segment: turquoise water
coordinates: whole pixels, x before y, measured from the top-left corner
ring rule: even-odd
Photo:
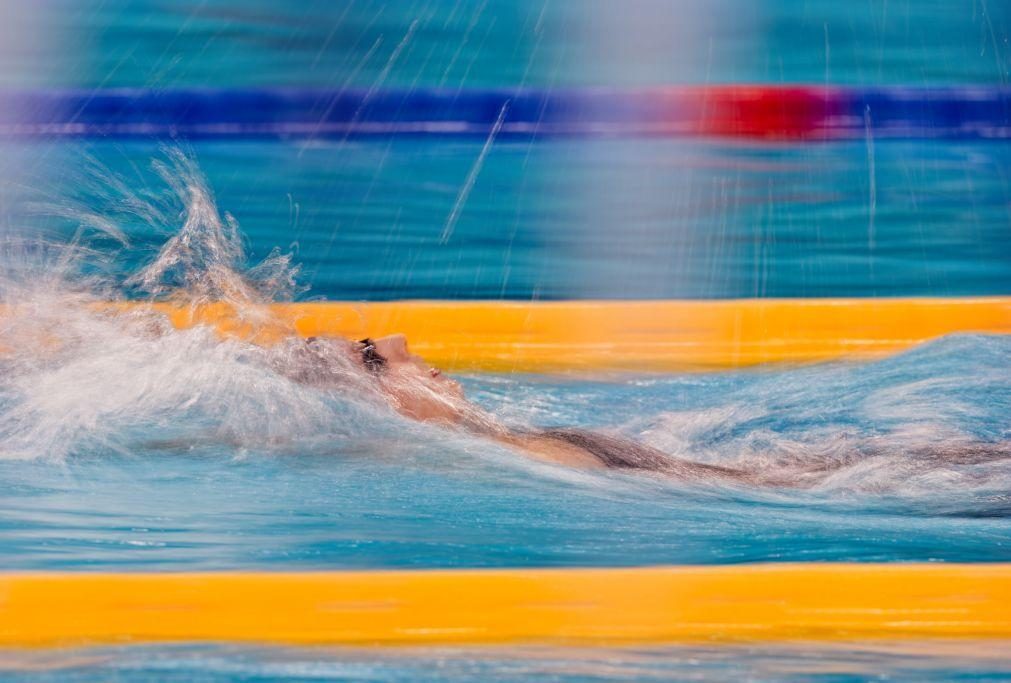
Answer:
[[[1011,341],[1002,337],[952,337],[879,363],[708,375],[619,377],[589,382],[519,375],[463,377],[472,398],[511,425],[609,427],[675,454],[701,461],[753,466],[799,479],[811,467],[830,464],[832,473],[799,490],[688,483],[635,475],[588,473],[533,463],[487,441],[409,422],[343,393],[295,386],[242,351],[199,333],[182,333],[153,343],[133,338],[84,348],[54,367],[20,369],[2,386],[6,417],[0,429],[7,458],[1,461],[0,546],[8,569],[321,569],[326,568],[700,564],[770,561],[1011,561],[1011,460],[962,464],[924,457],[922,448],[941,450],[969,440],[1007,441],[1011,383],[1006,370]]]
[[[0,51],[0,76],[5,84],[163,87],[268,85],[477,87],[503,85],[561,86],[739,82],[877,84],[1007,83],[1011,64],[1011,6],[991,0],[892,0],[886,3],[841,3],[830,0],[684,0],[636,0],[634,12],[611,0],[590,0],[576,4],[554,0],[483,0],[476,4],[447,0],[358,0],[348,3],[211,0],[52,0],[30,11],[10,2],[9,15],[22,29],[9,32],[9,49]]]
[[[511,425],[605,427],[691,459],[790,473],[829,463],[832,473],[803,488],[761,489],[572,470],[535,464],[480,439],[410,423],[355,396],[294,386],[254,352],[196,331],[153,340],[87,315],[55,328],[76,342],[72,352],[38,365],[0,361],[0,563],[8,570],[142,570],[578,566],[815,561],[1011,561],[1011,462],[964,464],[922,457],[924,449],[1011,440],[1011,341],[985,336],[955,336],[880,362],[688,375],[566,377],[481,375],[461,378],[473,399]],[[240,224],[252,265],[279,247],[301,266],[296,299],[482,298],[487,299],[966,295],[1011,294],[1011,146],[1004,142],[872,141],[804,146],[631,139],[496,142],[481,161],[482,140],[418,139],[361,142],[179,143],[196,159],[218,201]],[[15,86],[351,85],[369,87],[703,83],[737,81],[873,84],[1007,83],[1011,10],[1005,3],[887,2],[644,3],[641,15],[601,1],[580,12],[561,2],[428,2],[391,3],[48,3],[0,53],[1,82]],[[905,647],[867,645],[613,650],[406,650],[383,654],[350,650],[173,646],[0,654],[0,677],[16,680],[488,680],[730,679],[783,680],[1009,680],[1005,644]],[[144,296],[126,281],[181,227],[184,208],[149,165],[167,155],[160,142],[5,143],[0,150],[0,288],[4,298],[31,302],[40,318],[88,297]],[[65,249],[83,223],[83,251]],[[470,194],[460,191],[476,168]]]
[[[274,397],[276,378],[252,372],[227,384],[208,367],[186,370],[181,359],[154,361],[129,353],[119,377],[93,378],[118,359],[91,357],[52,373],[67,382],[90,379],[92,387],[72,389],[73,403],[23,393],[19,410],[30,404],[38,422],[28,449],[63,451],[64,459],[1,460],[0,547],[8,569],[316,569],[389,567],[558,566],[740,563],[766,561],[1011,561],[1011,462],[964,465],[929,461],[911,452],[924,444],[939,448],[967,437],[1006,441],[1011,387],[1005,368],[1011,345],[1005,338],[952,338],[897,358],[867,366],[834,366],[788,372],[629,378],[583,383],[520,376],[483,376],[464,379],[474,399],[516,425],[611,427],[691,459],[728,464],[762,464],[766,471],[792,472],[802,464],[845,463],[818,485],[802,491],[691,484],[636,475],[586,473],[536,464],[482,440],[404,422],[382,411],[357,409],[341,396]],[[177,385],[161,387],[137,408],[135,394],[120,387],[125,375],[143,383],[167,373],[181,373]],[[854,457],[853,448],[865,438],[892,446],[877,457]],[[22,435],[7,422],[3,433],[8,453]],[[281,410],[289,425],[264,424],[263,415]],[[241,449],[228,444],[230,433],[244,437]],[[34,381],[52,386],[52,376],[40,373]],[[227,395],[240,387],[247,393],[240,401]]]
[[[1007,681],[1011,672],[1001,643],[968,641],[959,643],[923,643],[905,644],[869,643],[841,645],[805,644],[778,646],[714,646],[609,649],[487,648],[408,650],[386,650],[382,658],[367,650],[185,646],[102,649],[85,654],[68,652],[57,665],[51,655],[20,654],[18,669],[4,680],[73,683],[101,679],[121,681],[297,681],[523,681],[534,680],[567,683],[624,680],[653,681],[690,680],[730,680],[847,683],[869,680],[910,681]]]
[[[294,252],[309,290],[301,297],[361,300],[416,298],[545,299],[995,295],[1011,293],[1011,145],[1005,142],[876,142],[869,153],[866,143],[731,146],[717,143],[657,140],[583,140],[498,143],[492,148],[446,239],[442,239],[483,141],[393,140],[377,142],[194,143],[189,146],[222,207],[238,219],[254,261],[277,247]],[[153,224],[129,213],[121,188],[109,187],[111,177],[143,194],[165,195],[165,187],[149,166],[162,152],[160,143],[3,144],[8,229],[29,227],[67,240],[78,222],[52,219],[54,202],[113,217],[132,240],[114,266],[128,273],[150,258],[179,224],[172,214]]]

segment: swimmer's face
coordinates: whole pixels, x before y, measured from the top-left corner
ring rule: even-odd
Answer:
[[[433,419],[459,421],[463,392],[458,383],[442,374],[439,370],[428,365],[421,357],[411,354],[408,349],[406,339],[402,334],[374,339],[375,351],[387,361],[380,376],[384,387],[397,402],[402,412],[416,419],[426,420]]]

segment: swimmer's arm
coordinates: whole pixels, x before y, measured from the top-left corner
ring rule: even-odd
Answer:
[[[590,453],[576,446],[534,434],[507,433],[494,435],[494,440],[511,447],[529,458],[548,463],[581,469],[602,469],[606,466],[596,457]]]

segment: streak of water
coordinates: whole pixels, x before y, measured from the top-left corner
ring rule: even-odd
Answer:
[[[501,129],[509,107],[509,101],[506,101],[502,106],[496,120],[491,128],[483,146],[469,172],[467,177],[458,194],[452,209],[447,219],[440,238],[440,243],[446,244],[452,235],[461,212],[475,184],[490,150],[497,136]]]

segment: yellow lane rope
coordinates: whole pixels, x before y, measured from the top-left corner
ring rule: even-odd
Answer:
[[[0,646],[48,646],[132,642],[199,641],[354,644],[360,645],[536,643],[581,644],[665,643],[709,641],[810,639],[1011,638],[1011,564],[771,564],[767,565],[584,569],[454,570],[308,573],[49,574],[0,574]]]
[[[1011,334],[1011,297],[983,298],[830,299],[782,299],[667,301],[466,302],[462,301],[408,301],[376,303],[335,302],[274,305],[256,315],[267,315],[305,335],[337,335],[359,339],[403,332],[414,352],[446,370],[508,371],[567,371],[632,370],[657,371],[733,368],[771,362],[802,363],[842,358],[875,359],[950,333]],[[214,324],[233,333],[249,334],[258,317],[240,323],[234,310],[221,304],[194,309],[162,307],[179,327],[201,322]]]
[[[798,299],[512,302],[480,301],[315,302],[236,307],[223,303],[189,306],[120,302],[103,305],[99,309],[129,312],[153,308],[167,315],[178,328],[201,324],[214,326],[223,334],[265,343],[296,333],[306,336],[334,335],[356,339],[403,333],[413,351],[435,365],[451,371],[510,371],[555,372],[719,370],[768,363],[798,364],[837,359],[865,360],[879,358],[951,333],[1011,334],[1011,297],[971,298]],[[0,352],[18,342],[4,337],[3,318],[8,315],[34,316],[33,309],[0,305]]]

